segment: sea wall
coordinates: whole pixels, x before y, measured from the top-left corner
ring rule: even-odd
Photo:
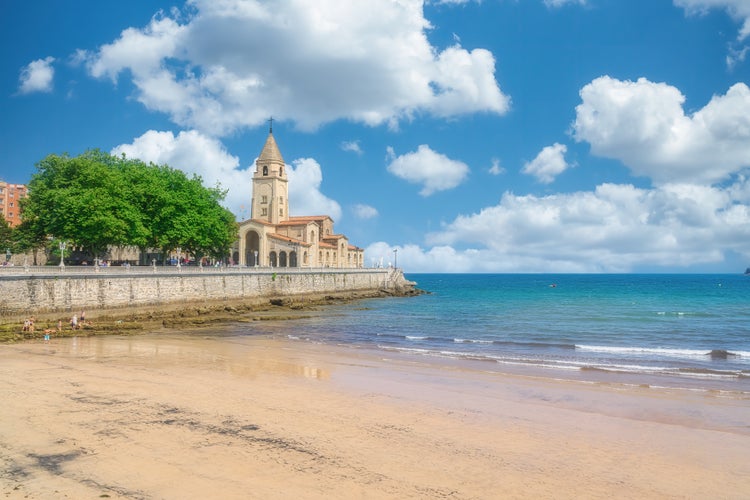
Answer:
[[[102,309],[202,301],[222,301],[266,297],[286,297],[310,294],[374,291],[401,293],[413,288],[413,283],[407,281],[399,269],[321,269],[317,270],[269,268],[264,269],[246,268],[123,268],[75,268],[59,269],[44,267],[34,269],[17,267],[0,270],[0,316],[84,309]]]

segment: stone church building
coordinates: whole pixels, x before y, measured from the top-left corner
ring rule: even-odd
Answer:
[[[238,247],[233,261],[241,266],[249,266],[317,268],[364,268],[364,250],[349,243],[348,237],[334,232],[334,221],[328,215],[289,216],[288,180],[285,163],[270,129],[264,146],[256,162],[252,182],[252,198],[250,219],[240,222]]]

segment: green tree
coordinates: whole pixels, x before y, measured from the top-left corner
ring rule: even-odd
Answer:
[[[156,248],[168,251],[180,247],[196,255],[225,256],[236,236],[236,225],[233,214],[220,205],[225,193],[218,188],[205,188],[199,176],[188,177],[182,171],[166,166],[148,165],[138,160],[112,156],[97,150],[91,150],[77,157],[50,155],[37,164],[37,171],[29,185],[29,194],[24,207],[24,221],[27,217],[35,221],[34,228],[46,234],[84,248],[94,256],[99,256],[111,245],[117,246],[132,245],[143,249]]]

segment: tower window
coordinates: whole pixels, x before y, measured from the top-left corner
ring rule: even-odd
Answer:
[[[265,207],[261,209],[261,216],[266,216],[268,215],[267,211],[267,207],[266,209]]]
[[[261,202],[262,204],[266,204],[268,203],[268,199],[267,195],[262,195],[261,198]]]
[[[263,169],[263,175],[266,176],[268,175],[268,166],[264,166]]]

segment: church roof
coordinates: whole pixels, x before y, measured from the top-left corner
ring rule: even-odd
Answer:
[[[270,131],[257,162],[262,163],[284,163],[283,158],[277,145],[272,132]]]

